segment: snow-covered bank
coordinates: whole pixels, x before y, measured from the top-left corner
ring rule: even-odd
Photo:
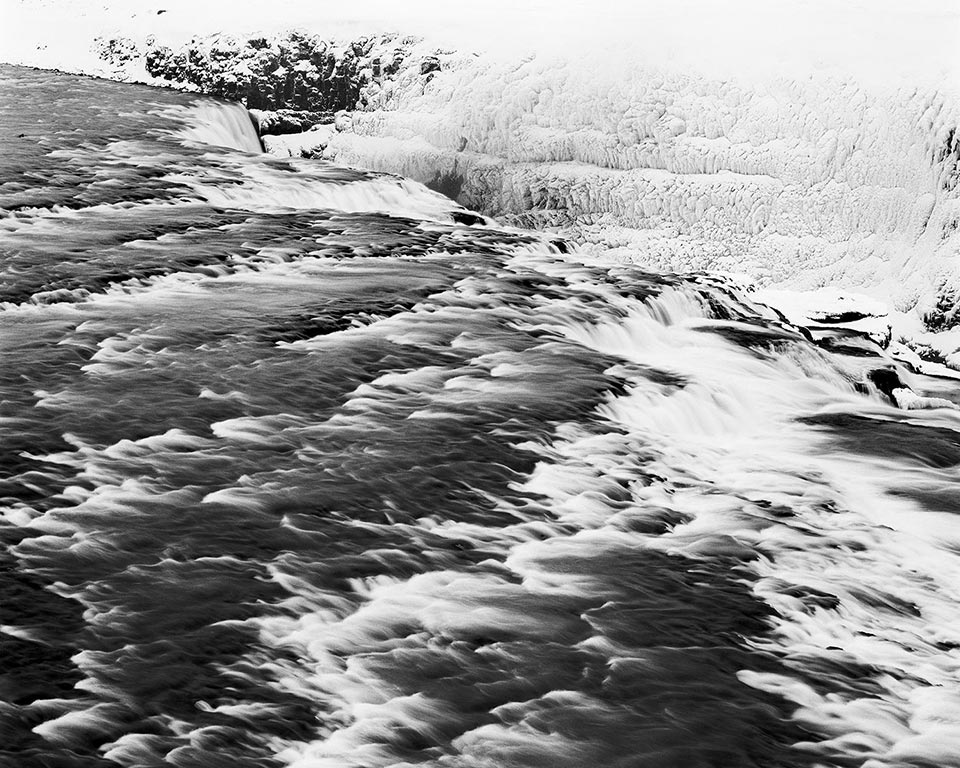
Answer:
[[[633,261],[668,270],[713,269],[746,273],[766,287],[807,290],[830,286],[860,291],[911,317],[894,323],[915,336],[919,317],[937,331],[953,326],[960,284],[956,260],[960,244],[960,103],[952,76],[957,15],[928,2],[903,10],[876,4],[789,3],[775,10],[747,1],[711,13],[706,3],[642,4],[627,10],[602,4],[592,13],[574,3],[564,8],[490,6],[491,14],[468,19],[426,2],[399,11],[376,5],[331,11],[300,3],[280,2],[267,14],[257,6],[208,4],[204,14],[183,2],[116,4],[85,10],[64,43],[42,41],[64,27],[49,23],[50,16],[76,2],[7,3],[24,32],[14,48],[20,61],[150,82],[172,82],[247,101],[251,107],[347,110],[333,126],[267,142],[278,153],[306,154],[414,178],[502,221],[559,232],[601,258]],[[294,36],[280,30],[295,24],[305,31]],[[951,348],[936,353],[950,360]]]

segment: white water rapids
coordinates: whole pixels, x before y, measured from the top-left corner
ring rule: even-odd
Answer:
[[[715,274],[658,274],[589,258],[557,240],[497,225],[406,179],[261,154],[243,109],[169,93],[9,68],[2,83],[23,109],[3,134],[21,143],[5,154],[0,247],[3,251],[3,556],[10,579],[0,631],[9,648],[0,695],[1,758],[22,766],[403,766],[857,766],[877,768],[960,767],[960,530],[957,499],[960,434],[956,381],[912,374],[864,337],[840,330],[798,328]],[[51,114],[49,92],[65,94]]]

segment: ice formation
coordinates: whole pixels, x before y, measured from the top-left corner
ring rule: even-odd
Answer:
[[[490,215],[510,217],[523,224],[555,227],[577,241],[613,249],[616,256],[670,270],[717,269],[746,272],[766,283],[811,289],[831,284],[877,290],[893,298],[899,309],[935,310],[937,286],[953,286],[960,210],[957,198],[958,107],[936,91],[876,90],[841,82],[779,80],[751,90],[733,83],[635,68],[625,72],[589,73],[569,62],[543,61],[489,67],[461,60],[440,71],[423,90],[412,80],[384,90],[375,108],[353,114],[349,129],[332,135],[322,155],[337,161],[394,172],[456,191],[459,200]]]

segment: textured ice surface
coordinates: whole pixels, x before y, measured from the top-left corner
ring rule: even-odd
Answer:
[[[936,286],[954,281],[957,222],[957,104],[933,89],[863,86],[828,78],[778,79],[749,85],[635,65],[623,71],[593,71],[581,61],[535,60],[518,66],[455,58],[422,89],[398,85],[383,94],[379,108],[354,114],[350,129],[331,137],[323,156],[342,162],[396,172],[454,192],[463,203],[526,225],[550,226],[620,258],[668,269],[717,269],[747,272],[762,282],[808,289],[833,284],[878,290],[902,310],[918,304],[933,310]]]

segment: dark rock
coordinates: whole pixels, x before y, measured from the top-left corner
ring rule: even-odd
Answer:
[[[240,43],[225,35],[202,41],[194,40],[177,51],[164,46],[149,46],[146,55],[147,70],[152,76],[176,82],[189,82],[211,96],[243,100],[249,108],[275,111],[285,109],[304,112],[328,112],[356,108],[370,72],[368,65],[358,54],[367,55],[375,40],[361,40],[335,52],[327,42],[300,32],[292,32],[277,38],[252,38]],[[279,120],[277,133],[301,130],[310,125],[279,125],[289,120]]]
[[[332,112],[318,112],[303,110],[294,110],[282,109],[274,111],[257,110],[254,116],[259,135],[280,135],[304,132],[315,125],[332,123],[335,119]]]
[[[434,178],[426,184],[427,187],[444,195],[455,201],[460,202],[459,198],[464,182],[463,177],[455,172],[444,172],[438,171],[434,176]]]
[[[944,190],[951,191],[956,188],[960,179],[960,135],[955,128],[951,128],[940,146],[935,150],[933,160],[935,165],[941,166],[941,185]]]
[[[391,76],[398,73],[405,57],[401,49],[394,49],[389,60],[382,62],[382,72],[383,76]]]
[[[960,298],[956,291],[951,291],[941,288],[937,303],[933,310],[924,315],[923,320],[927,328],[932,331],[941,331],[948,330],[960,324]]]
[[[821,328],[813,327],[808,330],[814,342],[820,347],[835,353],[844,354],[857,357],[882,357],[881,347],[868,334],[851,329],[835,328]]]
[[[455,223],[471,226],[485,223],[485,219],[481,216],[467,211],[453,211],[451,215]]]
[[[140,56],[138,46],[132,39],[121,37],[113,38],[96,38],[94,42],[98,57],[116,66],[120,66]]]
[[[420,69],[421,75],[426,75],[430,73],[440,71],[441,67],[438,57],[434,56],[427,56],[422,60]]]
[[[728,320],[730,321],[716,321],[698,326],[694,330],[701,332],[714,333],[739,346],[751,349],[765,351],[786,343],[794,343],[800,340],[798,336],[792,329],[756,322]]]
[[[361,38],[351,44],[351,48],[355,56],[360,57],[368,56],[374,45],[374,40],[366,38]]]
[[[882,393],[895,404],[896,402],[893,396],[893,390],[906,388],[906,386],[900,379],[896,371],[892,369],[885,368],[870,371],[867,375],[868,380]]]
[[[869,313],[853,310],[835,313],[811,313],[810,318],[815,322],[827,324],[852,322],[869,317],[876,316]]]
[[[909,346],[923,361],[942,365],[946,365],[946,357],[938,350],[928,345],[922,344],[912,341]]]

